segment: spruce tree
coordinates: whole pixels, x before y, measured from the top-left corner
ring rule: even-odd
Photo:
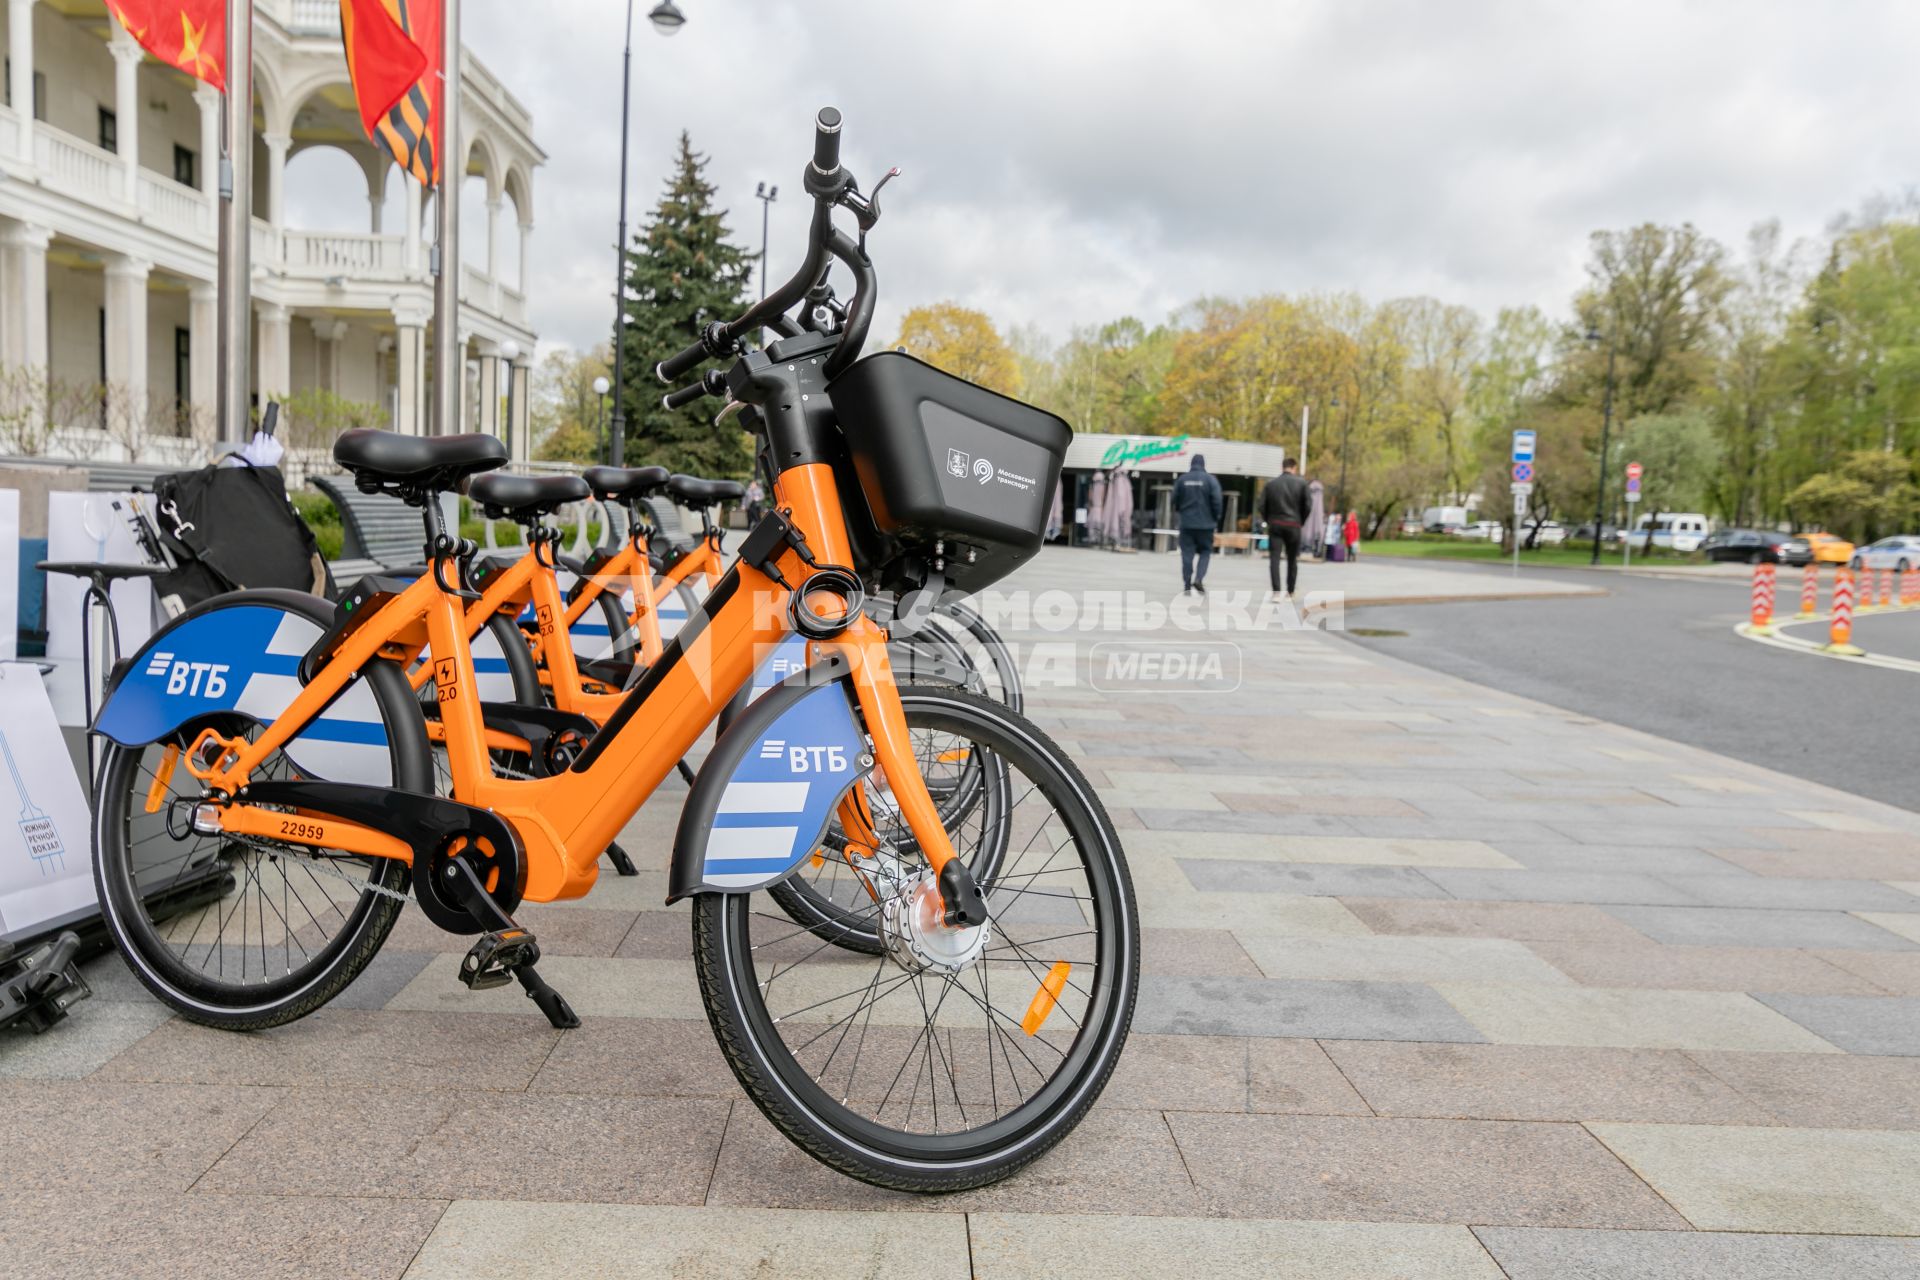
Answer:
[[[662,464],[674,470],[711,477],[744,477],[751,469],[751,456],[746,435],[731,423],[717,429],[711,422],[720,405],[709,398],[670,412],[660,405],[664,388],[654,374],[654,364],[689,344],[709,321],[731,319],[748,305],[753,258],[727,238],[726,210],[715,207],[716,187],[702,177],[708,158],[695,152],[683,131],[673,174],[647,225],[635,237],[625,291],[627,358],[624,390],[628,464]]]

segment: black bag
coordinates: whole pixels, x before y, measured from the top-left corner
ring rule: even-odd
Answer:
[[[155,581],[156,595],[173,615],[212,596],[243,588],[283,587],[330,598],[334,592],[330,576],[312,533],[290,503],[278,468],[212,465],[198,470],[163,475],[153,483],[154,515],[160,537],[178,567]]]

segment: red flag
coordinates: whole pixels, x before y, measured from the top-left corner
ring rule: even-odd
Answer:
[[[349,71],[362,123],[370,138],[421,183],[429,185],[438,179],[436,124],[441,100],[440,67],[440,0],[341,0],[341,17]]]
[[[107,7],[126,29],[153,57],[225,91],[226,0],[106,0]]]

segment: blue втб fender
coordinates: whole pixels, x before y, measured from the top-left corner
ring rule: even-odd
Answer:
[[[158,741],[192,721],[217,713],[236,713],[270,726],[303,689],[297,671],[301,659],[323,634],[323,624],[311,615],[329,608],[312,597],[290,592],[258,591],[185,613],[157,632],[132,659],[96,717],[93,729],[122,746],[135,747]],[[283,748],[303,773],[326,780],[392,786],[391,752],[377,701],[364,681],[356,680]]]
[[[870,767],[869,745],[856,721],[842,665],[829,661],[796,675],[755,700],[722,737],[704,763],[682,813],[676,837],[669,882],[669,902],[698,891],[748,892],[782,880],[799,866],[817,846],[842,796]]]

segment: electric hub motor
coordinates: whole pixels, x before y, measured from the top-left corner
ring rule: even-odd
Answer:
[[[911,877],[882,904],[881,931],[889,956],[910,972],[931,970],[946,973],[959,973],[978,960],[991,940],[991,923],[967,927],[950,927],[945,923],[943,904],[936,877],[929,868]]]

